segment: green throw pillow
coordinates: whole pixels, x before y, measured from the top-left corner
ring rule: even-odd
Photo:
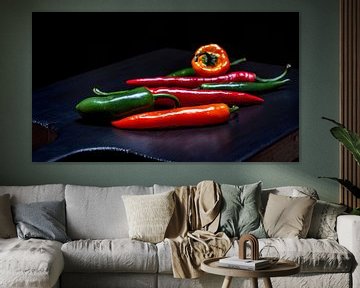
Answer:
[[[261,181],[256,183],[241,186],[225,184],[221,184],[222,200],[222,206],[220,218],[219,231],[225,232],[230,237],[239,237],[244,234],[251,234],[259,238],[266,238],[266,234],[262,222],[260,211]]]

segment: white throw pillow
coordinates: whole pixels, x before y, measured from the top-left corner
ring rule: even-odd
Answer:
[[[122,196],[126,212],[129,229],[129,238],[154,243],[161,242],[164,238],[165,233],[173,213],[175,205],[175,202],[173,196],[174,191],[169,192],[149,195],[124,195]]]

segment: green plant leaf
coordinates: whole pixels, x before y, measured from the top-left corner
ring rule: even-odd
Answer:
[[[359,166],[360,164],[360,136],[354,132],[349,130],[343,125],[339,123],[334,120],[324,117],[321,117],[324,119],[332,122],[336,124],[338,126],[336,127],[332,127],[330,131],[333,136],[334,137],[339,141],[351,152],[358,164]]]
[[[360,136],[355,133],[346,129],[346,128],[339,127],[335,127],[330,130],[333,136],[341,142],[353,155],[355,159],[358,163],[360,166]]]
[[[352,215],[356,215],[360,216],[360,208],[353,208],[353,210],[349,213]]]
[[[342,179],[334,177],[317,177],[320,178],[325,178],[330,179],[336,181],[342,185],[352,193],[356,198],[360,198],[360,188],[354,185],[351,181],[344,179]]]

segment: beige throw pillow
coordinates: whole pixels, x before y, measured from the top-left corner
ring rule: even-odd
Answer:
[[[17,236],[16,231],[15,224],[14,224],[12,215],[11,210],[10,198],[9,194],[5,194],[1,196],[0,197],[0,238],[12,238]]]
[[[174,191],[169,192],[149,195],[126,195],[122,196],[125,208],[129,229],[129,238],[154,243],[161,242],[164,238],[167,227],[174,211],[175,203],[173,196]]]
[[[263,221],[264,227],[269,237],[277,238],[294,238],[292,237],[306,238],[309,228],[314,207],[316,200],[308,196],[304,197],[293,197],[270,194],[266,208]]]

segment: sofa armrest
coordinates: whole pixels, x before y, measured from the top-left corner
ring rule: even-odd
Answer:
[[[353,287],[360,287],[360,216],[352,215],[342,215],[337,217],[337,231],[339,244],[345,247],[354,255],[355,261],[355,266],[352,274],[353,282]]]

